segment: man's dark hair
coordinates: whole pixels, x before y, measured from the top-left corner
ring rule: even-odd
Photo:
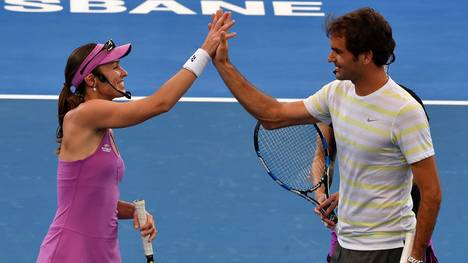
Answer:
[[[363,52],[372,51],[373,55],[373,62],[378,66],[389,64],[394,61],[394,56],[393,52],[396,45],[392,35],[392,28],[382,15],[373,9],[369,8],[363,8],[351,12],[339,17],[329,16],[326,21],[326,33],[328,38],[333,37],[344,37],[346,42],[346,48],[356,57]]]

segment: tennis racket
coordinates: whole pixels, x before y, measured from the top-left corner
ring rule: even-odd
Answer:
[[[415,234],[414,230],[409,232],[407,232],[405,236],[405,242],[404,246],[400,260],[400,263],[406,263],[408,262],[408,258],[411,254],[411,253],[413,246]]]
[[[302,197],[316,206],[321,205],[313,196],[314,192],[322,186],[327,199],[329,196],[329,174],[330,158],[326,141],[317,125],[313,124],[292,126],[273,130],[267,130],[262,126],[260,122],[257,122],[254,132],[254,145],[258,158],[270,177],[283,188],[292,192]],[[337,219],[337,215],[333,212],[328,215],[328,218],[336,223]],[[313,177],[321,179],[315,185]],[[322,208],[321,212],[326,213]]]
[[[147,219],[145,207],[145,201],[143,200],[135,200],[134,202],[137,213],[137,215],[140,226],[142,226],[147,223]],[[145,257],[146,255],[147,263],[154,263],[154,256],[153,250],[152,243],[148,241],[149,236],[145,236],[147,237],[142,237],[142,241]]]

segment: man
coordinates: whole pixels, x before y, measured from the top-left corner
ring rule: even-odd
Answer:
[[[225,83],[244,108],[267,128],[271,129],[298,124],[323,122],[328,124],[332,122],[340,161],[340,189],[321,205],[328,213],[338,205],[338,223],[336,227],[339,243],[330,262],[389,262],[399,262],[405,234],[416,229],[415,241],[408,262],[423,262],[424,252],[431,236],[436,220],[441,201],[441,193],[429,128],[423,109],[413,97],[398,85],[386,74],[385,65],[393,61],[394,42],[390,25],[382,16],[372,9],[364,8],[327,21],[326,31],[331,43],[331,51],[327,59],[335,65],[336,80],[326,85],[316,93],[303,101],[282,104],[273,98],[257,90],[230,62],[227,51],[227,43],[221,33],[222,41],[216,52],[214,64]],[[412,204],[410,194],[413,177],[421,192],[421,203],[417,219],[411,209]],[[324,214],[324,221],[333,228],[333,224]]]
[[[334,163],[336,154],[336,143],[333,134],[333,129],[331,125],[326,125],[321,123],[317,123],[320,129],[327,142],[331,161],[329,168],[329,177],[330,185],[332,184]],[[315,171],[323,171],[323,163],[324,153],[320,145],[317,145],[317,149],[314,155],[312,166]],[[411,190],[411,197],[413,205],[412,211],[417,215],[419,207],[420,195],[418,187],[414,184]],[[331,234],[330,247],[326,258],[326,262],[331,262],[331,258],[333,255],[338,242],[335,230],[331,228]],[[431,240],[430,240],[425,253],[425,263],[437,263],[438,259],[435,253]],[[323,202],[326,198],[323,186],[315,191],[316,200]],[[321,172],[314,172],[312,175],[313,185],[317,184],[321,178],[322,174]],[[400,84],[400,86],[408,92],[423,106],[422,100],[411,90]],[[320,211],[315,208],[315,212],[320,215]],[[317,144],[321,143],[320,139]]]

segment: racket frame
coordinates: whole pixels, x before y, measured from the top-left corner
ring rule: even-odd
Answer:
[[[262,126],[260,122],[257,122],[254,132],[254,145],[255,151],[262,165],[267,172],[270,177],[279,185],[285,189],[294,193],[300,196],[306,200],[312,203],[316,206],[321,205],[318,201],[308,195],[308,194],[313,192],[322,186],[324,186],[325,190],[325,194],[328,199],[329,197],[329,168],[331,160],[328,147],[325,139],[319,127],[315,124],[313,124],[314,127],[321,140],[322,146],[324,151],[325,159],[324,171],[323,172],[320,181],[315,185],[306,191],[293,188],[288,185],[284,183],[276,176],[273,173],[269,168],[262,156],[259,145],[258,136],[259,131]],[[336,223],[337,222],[337,218],[336,214],[332,211],[328,216],[329,219]],[[321,209],[322,214],[323,213],[327,212],[323,209]],[[310,125],[309,123],[304,125]]]

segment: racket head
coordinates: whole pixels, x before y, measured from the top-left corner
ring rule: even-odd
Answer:
[[[254,130],[254,147],[257,155],[261,163],[271,178],[282,187],[297,194],[318,206],[320,203],[314,198],[310,194],[320,187],[324,187],[324,191],[327,198],[329,197],[329,174],[330,156],[326,140],[318,126],[314,124],[297,125],[271,130],[267,130],[258,121]],[[336,215],[330,214],[329,218],[336,222]],[[321,179],[315,185],[313,177]]]
[[[294,190],[306,192],[314,188],[312,176],[321,178],[325,175],[330,163],[330,159],[326,141],[319,128],[315,125],[296,125],[273,130],[268,130],[263,127],[260,122],[257,122],[254,133],[254,145],[256,153],[265,169],[273,179],[289,190]],[[318,164],[318,169],[312,169],[312,162]],[[316,157],[319,152],[320,157]]]

